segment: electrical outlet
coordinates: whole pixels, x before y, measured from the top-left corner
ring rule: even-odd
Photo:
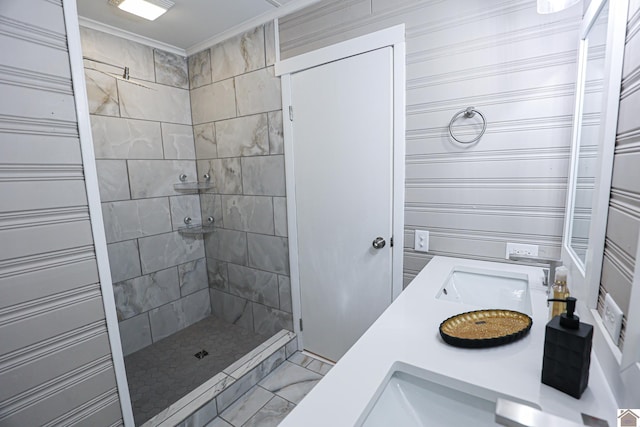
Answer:
[[[605,327],[609,333],[615,345],[618,345],[619,337],[622,323],[623,315],[622,311],[609,294],[607,294],[605,298],[603,314],[602,319]]]
[[[523,244],[507,242],[506,247],[505,259],[509,259],[509,255],[528,256],[538,257],[538,245]]]
[[[429,231],[423,230],[415,230],[415,235],[414,250],[422,252],[429,252]]]

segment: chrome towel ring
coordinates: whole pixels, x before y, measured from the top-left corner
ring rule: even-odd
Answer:
[[[482,137],[486,130],[487,124],[486,118],[481,112],[477,110],[473,107],[468,107],[459,111],[453,116],[448,126],[449,133],[452,138],[457,142],[463,144],[468,144],[473,143],[477,141]],[[474,117],[476,113],[481,117],[483,122],[483,126],[478,136],[473,139],[468,141],[464,141],[459,139],[453,134],[452,127],[453,123],[460,117],[463,115],[466,118],[470,118]]]

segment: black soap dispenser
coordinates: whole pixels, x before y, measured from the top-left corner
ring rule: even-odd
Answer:
[[[567,312],[554,317],[547,323],[546,328],[542,374],[542,383],[555,388],[575,398],[579,399],[586,388],[588,384],[589,371],[593,332],[593,326],[579,321],[578,316],[574,314],[577,299],[571,296],[564,299],[551,299],[547,301],[566,302]]]

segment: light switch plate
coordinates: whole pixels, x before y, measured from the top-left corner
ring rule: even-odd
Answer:
[[[423,230],[415,230],[415,235],[414,250],[421,252],[429,252],[429,231]]]
[[[537,257],[539,248],[538,245],[522,244],[518,243],[514,243],[508,242],[506,245],[505,259],[509,259],[509,255],[514,254],[512,255],[525,256],[530,256]]]
[[[602,320],[615,345],[618,345],[619,338],[623,316],[623,312],[615,302],[611,296],[608,293],[605,297],[604,307]]]

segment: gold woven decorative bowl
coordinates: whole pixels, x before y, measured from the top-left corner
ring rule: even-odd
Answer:
[[[445,342],[454,346],[468,348],[484,348],[508,344],[525,336],[529,331],[532,325],[532,319],[525,314],[510,310],[489,309],[467,312],[451,317],[442,322],[439,328],[440,334]]]

